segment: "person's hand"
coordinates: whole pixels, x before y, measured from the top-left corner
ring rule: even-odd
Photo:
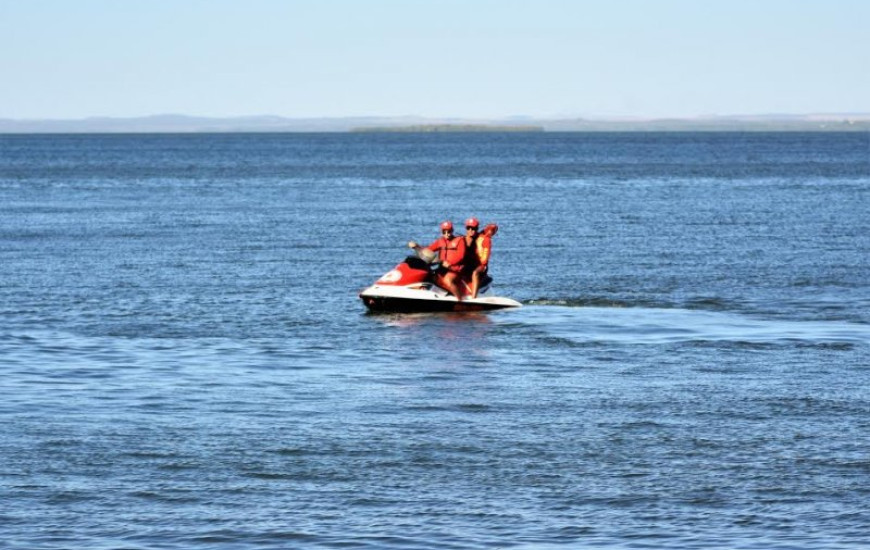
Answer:
[[[444,261],[440,264],[446,269],[450,267],[450,265],[447,261]]]
[[[419,245],[414,241],[409,241],[408,243],[408,247],[414,249],[418,248]]]

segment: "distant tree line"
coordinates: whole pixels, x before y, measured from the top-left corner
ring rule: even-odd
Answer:
[[[423,125],[395,126],[358,127],[351,130],[353,132],[413,132],[426,133],[449,132],[544,132],[543,126],[523,125],[489,125],[467,124],[424,124]]]

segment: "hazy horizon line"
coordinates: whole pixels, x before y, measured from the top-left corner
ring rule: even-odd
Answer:
[[[529,130],[554,132],[653,131],[870,131],[870,113],[826,113],[743,115],[713,115],[686,117],[592,117],[588,116],[540,117],[518,115],[507,117],[439,117],[408,115],[400,116],[365,115],[356,116],[290,117],[275,115],[252,115],[217,117],[167,113],[132,117],[98,116],[75,119],[16,119],[0,118],[0,134],[81,133],[257,133],[351,132],[362,130],[395,131],[516,131]]]
[[[304,120],[319,120],[392,119],[480,121],[535,120],[550,121],[565,120],[614,121],[645,121],[739,119],[825,118],[839,119],[843,117],[853,117],[870,118],[870,111],[852,111],[848,112],[828,111],[799,112],[735,113],[722,114],[714,113],[690,115],[610,115],[602,114],[506,115],[481,116],[475,115],[423,115],[413,114],[391,115],[369,114],[339,115],[286,115],[268,114],[210,115],[170,112],[164,112],[141,115],[91,115],[72,117],[20,117],[0,116],[0,120],[22,122],[74,122],[108,120],[126,120],[172,118],[204,119],[209,120],[258,119]]]

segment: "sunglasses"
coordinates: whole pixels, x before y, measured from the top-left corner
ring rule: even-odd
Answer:
[[[477,231],[477,228],[475,227],[467,226],[466,229],[468,230],[472,230]]]

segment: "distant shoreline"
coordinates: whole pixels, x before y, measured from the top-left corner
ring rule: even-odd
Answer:
[[[433,119],[422,117],[368,117],[292,118],[265,116],[221,118],[197,117],[181,115],[162,115],[133,118],[118,118],[100,117],[72,120],[44,120],[0,119],[0,134],[159,133],[425,133],[502,132],[790,132],[870,132],[870,114],[848,113],[842,114],[742,116],[671,119],[594,119],[574,118],[554,119],[518,118],[506,119],[467,119],[455,118]]]
[[[400,126],[386,126],[362,127],[352,128],[349,132],[358,133],[387,133],[391,132],[406,133],[429,133],[454,132],[545,132],[544,127],[540,126],[514,125],[485,125],[463,124],[424,124],[420,125]]]

